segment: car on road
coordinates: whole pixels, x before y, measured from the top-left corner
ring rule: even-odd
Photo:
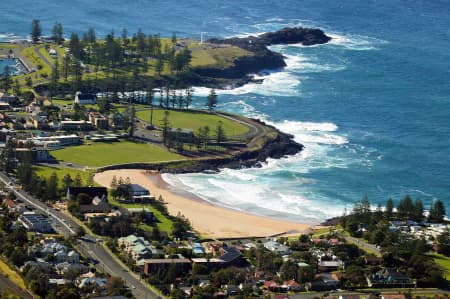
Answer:
[[[128,270],[124,268],[124,269],[121,270],[124,272],[130,272]]]

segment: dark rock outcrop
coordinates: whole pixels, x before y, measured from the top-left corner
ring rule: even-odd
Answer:
[[[257,73],[263,70],[270,70],[282,68],[286,66],[283,55],[272,51],[266,47],[277,44],[291,44],[300,43],[307,46],[326,43],[332,39],[328,36],[322,30],[316,29],[296,27],[294,28],[285,28],[275,32],[271,32],[256,36],[251,36],[242,38],[212,39],[208,40],[209,43],[215,44],[232,45],[244,49],[253,53],[253,56],[244,56],[239,58],[234,61],[234,65],[226,68],[210,67],[201,67],[194,69],[194,72],[203,77],[231,79],[240,79],[247,82],[252,80],[247,75],[253,73]]]

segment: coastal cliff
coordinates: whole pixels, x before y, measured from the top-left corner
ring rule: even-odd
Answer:
[[[259,148],[250,150],[243,150],[231,156],[225,157],[215,157],[203,159],[157,163],[132,163],[112,165],[99,168],[99,172],[110,170],[125,169],[133,169],[156,170],[161,172],[174,173],[193,173],[207,171],[218,171],[223,168],[240,169],[250,167],[258,167],[269,158],[279,159],[288,155],[293,155],[299,153],[305,146],[294,141],[292,135],[282,132],[270,125],[266,124],[260,120],[252,119],[252,121],[271,129],[276,133],[276,137],[271,139],[266,139]]]
[[[240,57],[235,60],[232,66],[223,68],[217,67],[202,67],[194,68],[194,72],[205,79],[205,81],[211,83],[211,78],[219,79],[216,82],[220,84],[220,79],[226,79],[234,85],[239,85],[251,81],[247,74],[256,73],[266,70],[270,70],[282,68],[286,66],[283,55],[270,50],[268,46],[279,44],[296,44],[300,43],[305,46],[328,43],[332,38],[328,36],[321,30],[316,29],[296,27],[294,28],[285,28],[275,32],[270,32],[257,36],[252,36],[241,38],[215,39],[209,39],[208,43],[220,46],[224,46],[228,45],[235,46],[248,51],[254,55]]]

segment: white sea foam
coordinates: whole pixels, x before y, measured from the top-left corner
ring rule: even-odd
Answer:
[[[247,116],[262,119],[282,131],[293,135],[295,140],[305,145],[304,150],[295,155],[279,159],[268,159],[261,167],[237,170],[225,168],[216,174],[187,174],[177,175],[165,174],[164,178],[170,183],[184,188],[213,203],[253,213],[297,221],[317,222],[326,218],[341,215],[345,207],[343,202],[324,194],[314,187],[318,182],[308,176],[311,172],[332,168],[346,169],[353,163],[370,167],[373,154],[370,150],[353,145],[337,125],[330,122],[274,121],[253,107],[242,96],[239,99],[221,104],[221,109],[243,114]],[[346,68],[345,62],[340,61],[326,64],[311,51],[305,52],[299,45],[270,46],[271,50],[282,53],[286,58],[287,65],[283,70],[254,77],[265,81],[261,84],[251,83],[235,89],[216,90],[218,94],[244,95],[249,99],[256,97],[259,101],[267,100],[274,96],[300,96],[301,82],[298,73],[339,71]],[[354,50],[370,50],[381,44],[381,41],[360,36],[336,34],[333,33],[331,46]],[[265,24],[253,25],[254,32],[250,32],[249,35],[256,35],[261,32],[299,24],[282,24],[285,20],[271,19]],[[195,96],[205,96],[211,91],[206,88],[195,88]],[[261,99],[260,95],[266,96]]]
[[[379,39],[366,36],[357,35],[353,35],[338,33],[327,33],[332,39],[328,44],[334,45],[341,46],[347,49],[352,50],[357,50],[361,51],[368,50],[376,50],[378,46],[388,43],[386,41]]]
[[[298,154],[280,159],[269,159],[259,168],[237,169],[224,169],[216,174],[187,174],[177,175],[165,174],[164,178],[171,184],[181,186],[185,189],[198,195],[209,202],[227,207],[258,214],[297,221],[316,223],[326,218],[342,215],[342,202],[332,200],[310,190],[315,185],[315,180],[303,176],[316,169],[339,168],[345,168],[352,162],[347,159],[330,154],[334,146],[349,143],[346,138],[337,134],[339,129],[336,124],[325,122],[321,123],[292,121],[282,121],[280,122],[268,122],[281,130],[294,135],[296,140],[305,144],[305,149]],[[243,101],[236,101],[228,104],[244,109],[254,115],[259,114],[256,109]],[[267,120],[265,115],[260,114],[261,118]]]

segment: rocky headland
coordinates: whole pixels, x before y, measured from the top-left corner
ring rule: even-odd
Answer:
[[[224,68],[212,67],[202,67],[194,69],[194,73],[200,76],[206,85],[222,87],[226,85],[235,87],[249,82],[253,79],[247,75],[251,74],[258,73],[264,70],[273,70],[285,67],[286,65],[283,55],[270,50],[267,46],[282,44],[300,44],[308,46],[327,43],[332,39],[321,30],[308,28],[295,27],[293,28],[285,28],[275,32],[270,32],[257,36],[250,36],[241,38],[213,39],[208,40],[209,44],[224,45],[232,45],[251,52],[254,55],[248,56],[244,56],[237,58],[232,66]]]

